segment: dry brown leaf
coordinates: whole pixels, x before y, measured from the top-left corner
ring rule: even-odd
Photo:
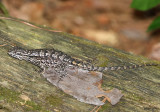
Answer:
[[[113,105],[114,105],[119,102],[120,98],[124,95],[122,95],[120,90],[116,89],[114,89],[110,91],[104,91],[100,88],[102,81],[102,73],[98,72],[90,72],[86,70],[81,69],[76,67],[70,67],[66,68],[67,76],[66,76],[61,80],[59,80],[60,78],[58,74],[55,70],[55,69],[51,67],[45,70],[44,69],[43,76],[48,79],[47,80],[57,87],[61,89],[66,93],[74,97],[78,100],[82,102],[83,102],[95,105],[104,105],[104,102],[101,101],[97,98],[102,96],[106,97],[109,102]]]

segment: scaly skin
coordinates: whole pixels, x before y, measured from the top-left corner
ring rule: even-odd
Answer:
[[[154,63],[148,64],[136,65],[126,66],[122,66],[104,67],[99,67],[95,66],[90,63],[85,63],[76,59],[75,59],[60,51],[58,51],[54,49],[42,49],[26,50],[21,48],[15,47],[9,51],[8,54],[11,56],[20,60],[25,60],[34,64],[38,66],[43,69],[50,67],[54,67],[55,70],[59,73],[61,78],[62,78],[66,75],[65,71],[66,67],[76,67],[81,68],[85,70],[92,71],[98,71],[100,72],[112,70],[111,71],[121,70],[130,69],[132,69],[147,66],[157,66],[159,65]]]

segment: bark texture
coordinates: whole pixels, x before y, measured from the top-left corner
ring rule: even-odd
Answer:
[[[63,52],[71,56],[85,61],[90,60],[94,65],[99,66],[119,66],[146,63],[153,63],[153,61],[145,58],[141,56],[136,56],[116,49],[101,45],[91,41],[72,35],[62,32],[53,32],[29,26],[21,22],[21,20],[14,21],[9,19],[4,19],[0,18],[0,84],[0,111],[3,112],[64,112],[87,112],[92,110],[94,106],[77,101],[76,99],[60,90],[47,81],[41,74],[40,68],[29,63],[25,61],[21,61],[8,56],[7,52],[12,46],[16,46],[21,47],[27,49],[55,49]],[[105,90],[116,88],[120,89],[124,95],[118,104],[114,106],[107,102],[100,110],[100,112],[160,112],[160,66],[156,67],[146,67],[137,69],[117,71],[103,72],[103,83],[102,87]]]

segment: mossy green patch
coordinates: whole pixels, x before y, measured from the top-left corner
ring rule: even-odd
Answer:
[[[101,107],[99,111],[99,112],[103,112],[109,110],[107,109],[112,108],[112,105],[108,103],[107,103]]]
[[[0,87],[0,100],[4,100],[9,103],[11,103],[17,106],[21,106],[19,107],[23,106],[21,104],[23,102],[24,104],[24,100],[23,100],[19,97],[20,93],[10,90],[6,88]],[[25,103],[26,107],[25,111],[36,111],[34,110],[38,111],[42,111],[43,109],[43,112],[50,112],[45,110],[47,109],[42,108],[42,106],[41,105],[36,103],[32,101],[26,101]],[[0,109],[7,110],[9,110],[7,108],[2,105],[0,105]],[[19,103],[20,101],[21,103]]]
[[[25,105],[27,105],[27,109],[25,110],[29,111],[34,110],[38,110],[36,111],[42,110],[42,107],[38,104],[32,101],[26,101]]]
[[[15,91],[10,90],[6,88],[0,87],[0,100],[7,100],[9,102],[14,102],[18,100],[19,99],[21,98],[18,97],[20,93],[15,92]]]
[[[48,103],[49,101],[49,104],[57,107],[58,106],[62,105],[63,103],[62,99],[55,95],[49,95],[51,96],[47,96],[45,99]]]
[[[129,97],[128,98],[133,100],[136,101],[145,101],[144,97],[140,96],[136,94],[129,94],[125,97]]]
[[[102,53],[100,56],[99,54],[96,58],[96,60],[99,62],[96,63],[97,65],[102,67],[106,67],[108,63],[108,59],[106,57],[106,55],[105,57]]]

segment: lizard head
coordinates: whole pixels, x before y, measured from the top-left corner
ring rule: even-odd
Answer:
[[[27,51],[21,48],[15,47],[14,47],[8,51],[8,55],[10,55],[12,57],[16,58],[20,60],[24,59],[25,56],[26,58]]]

